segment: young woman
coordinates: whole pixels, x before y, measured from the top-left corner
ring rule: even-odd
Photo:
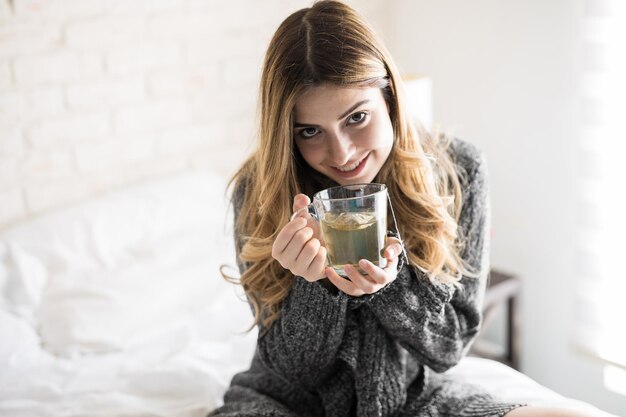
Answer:
[[[482,300],[488,268],[488,201],[484,161],[476,148],[458,140],[448,140],[418,131],[406,112],[401,79],[387,51],[355,11],[338,1],[321,1],[288,17],[277,30],[266,54],[261,82],[259,146],[234,177],[235,234],[242,285],[253,308],[259,331],[257,348],[250,370],[234,376],[223,406],[211,414],[217,416],[485,416],[559,415],[558,411],[540,410],[500,401],[485,391],[442,374],[464,356],[480,327]],[[315,221],[299,216],[290,221],[292,213],[305,206],[316,192],[331,186],[371,182],[386,184],[397,221],[397,235],[389,238],[384,254],[388,261],[385,269],[363,260],[359,265],[367,274],[346,266],[346,279],[327,266],[326,255]]]

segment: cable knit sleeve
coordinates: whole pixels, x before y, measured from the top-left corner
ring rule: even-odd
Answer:
[[[347,298],[339,295],[335,296],[317,283],[310,283],[300,277],[295,277],[294,285],[283,307],[281,316],[267,329],[260,328],[260,334],[257,344],[257,353],[264,364],[290,382],[311,389],[317,386],[332,372],[338,350],[343,338],[346,314]]]
[[[347,297],[341,293],[333,295],[317,281],[312,283],[299,276],[292,276],[293,285],[281,308],[280,316],[267,329],[260,324],[256,355],[263,365],[287,382],[299,386],[310,389],[317,386],[332,372],[339,347],[342,341],[346,321]],[[245,185],[239,184],[235,189],[233,200],[236,226],[245,191]],[[242,274],[248,265],[240,261],[239,256],[244,241],[242,236],[235,230],[235,240],[239,268]]]
[[[396,280],[371,297],[363,306],[372,310],[388,333],[421,362],[437,372],[442,372],[455,365],[466,353],[480,327],[482,303],[488,271],[488,251],[489,203],[486,179],[486,165],[481,153],[471,145],[456,140],[455,145],[458,149],[457,162],[467,171],[467,179],[463,192],[463,204],[459,223],[460,231],[467,241],[461,256],[478,273],[478,277],[462,277],[459,288],[448,284],[433,282],[420,269],[405,265],[399,273]]]

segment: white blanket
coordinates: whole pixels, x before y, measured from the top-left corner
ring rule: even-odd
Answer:
[[[33,416],[203,416],[219,404],[233,374],[248,367],[256,342],[256,330],[245,332],[251,323],[252,315],[239,287],[224,281],[219,272],[220,264],[234,265],[231,218],[224,192],[226,180],[207,171],[186,174],[133,187],[38,218],[0,232],[0,416]],[[608,416],[588,404],[562,397],[502,364],[482,359],[467,358],[452,370],[508,399],[542,405],[581,407]]]

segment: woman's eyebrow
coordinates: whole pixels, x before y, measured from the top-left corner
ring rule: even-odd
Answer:
[[[348,109],[338,117],[338,120],[340,120],[347,116],[354,110],[360,106],[370,101],[370,99],[365,99],[356,103]]]
[[[353,105],[338,117],[338,120],[340,120],[347,116],[354,110],[364,104],[370,101],[370,99],[365,99],[358,102]],[[319,125],[314,124],[310,124],[295,122],[294,125],[295,128],[304,127],[319,127]]]
[[[320,125],[311,124],[301,123],[295,122],[294,125],[295,128],[306,127],[313,127],[318,128],[319,126]]]

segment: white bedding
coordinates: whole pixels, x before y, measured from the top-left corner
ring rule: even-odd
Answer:
[[[231,219],[224,194],[226,180],[213,173],[205,171],[186,174],[133,187],[59,211],[0,232],[0,416],[202,416],[221,403],[221,398],[233,374],[247,367],[255,345],[256,331],[246,332],[252,315],[239,289],[221,278],[218,269],[223,262],[234,266],[234,254],[231,236]],[[486,387],[507,399],[535,404],[585,408],[603,416],[610,416],[585,403],[560,396],[510,368],[496,362],[475,358],[467,358],[451,371]]]

